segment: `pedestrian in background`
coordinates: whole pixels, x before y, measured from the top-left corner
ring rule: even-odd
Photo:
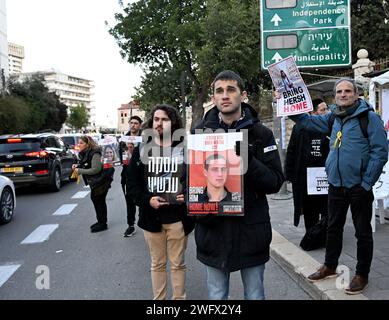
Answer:
[[[125,196],[127,212],[127,222],[128,226],[123,235],[125,237],[129,237],[133,236],[136,232],[135,226],[136,214],[136,206],[132,197],[128,194],[127,189],[127,172],[128,162],[130,159],[130,157],[126,163],[122,161],[121,184],[124,196]],[[131,116],[129,122],[130,130],[124,135],[129,136],[141,136],[141,130],[140,128],[143,121],[139,116]],[[132,156],[132,151],[134,144],[125,146],[125,143],[121,143],[120,146],[121,150],[120,154],[122,157],[123,152],[127,152],[129,157],[131,153]],[[130,152],[128,152],[130,148]]]
[[[317,271],[308,277],[309,281],[314,282],[337,276],[336,270],[342,249],[343,231],[348,210],[350,207],[355,230],[355,235],[357,239],[357,262],[355,274],[345,292],[349,294],[359,294],[368,286],[368,280],[373,254],[373,242],[371,222],[372,214],[372,203],[374,199],[372,188],[382,172],[384,166],[388,159],[388,148],[386,134],[382,121],[378,115],[374,112],[374,108],[365,101],[358,98],[358,89],[354,79],[342,78],[337,80],[334,87],[335,99],[335,105],[330,106],[331,113],[323,115],[311,115],[305,114],[290,116],[291,119],[308,130],[314,130],[330,135],[330,151],[326,163],[326,170],[329,184],[328,221],[325,262]],[[364,132],[364,126],[365,122],[366,136]]]
[[[293,128],[287,150],[285,162],[285,174],[286,180],[292,183],[294,207],[294,226],[298,227],[300,220],[300,216],[304,215],[304,222],[306,233],[322,219],[321,224],[322,232],[317,234],[318,239],[309,239],[305,235],[300,245],[306,250],[310,250],[319,248],[325,246],[328,204],[328,195],[308,195],[307,184],[307,168],[318,167],[324,167],[329,151],[329,139],[326,134],[321,132],[305,130],[301,124],[295,124]],[[326,103],[321,99],[313,99],[313,115],[324,115],[328,110]],[[306,243],[307,241],[312,243]]]
[[[79,154],[79,162],[74,169],[76,175],[82,175],[85,184],[90,186],[91,190],[91,199],[95,208],[96,214],[97,222],[90,227],[92,233],[99,232],[107,229],[107,213],[106,196],[113,180],[114,168],[103,169],[102,156],[102,152],[100,148],[91,137],[85,135],[80,137],[79,142],[80,151]]]
[[[197,218],[195,230],[195,237],[197,248],[197,257],[206,267],[208,295],[210,299],[215,300],[228,299],[230,273],[240,270],[243,284],[245,299],[265,299],[264,286],[264,276],[265,264],[269,259],[269,252],[272,235],[267,198],[267,194],[278,192],[284,180],[279,154],[272,131],[261,124],[257,117],[257,112],[249,105],[244,102],[247,97],[241,77],[233,71],[226,70],[218,74],[212,83],[212,100],[215,105],[205,116],[203,120],[195,129],[225,130],[248,131],[248,141],[242,141],[248,147],[248,154],[243,156],[247,157],[248,165],[247,170],[243,177],[244,185],[244,216],[235,217],[217,216],[211,214]]]
[[[152,129],[153,134],[148,141],[135,148],[127,172],[127,189],[130,196],[135,200],[135,204],[139,206],[139,215],[138,226],[143,229],[146,242],[148,246],[151,259],[151,276],[154,300],[165,300],[167,295],[167,276],[166,265],[169,258],[173,299],[186,299],[185,280],[186,271],[185,258],[185,252],[187,244],[187,237],[194,227],[192,220],[188,215],[183,193],[176,196],[177,205],[170,203],[161,196],[152,192],[153,188],[151,177],[155,177],[153,166],[148,164],[156,158],[164,160],[160,163],[169,163],[173,149],[181,141],[172,141],[175,131],[183,128],[180,116],[176,109],[168,105],[157,105],[151,112],[151,117],[147,122],[145,128]],[[158,150],[150,154],[145,150],[150,150],[152,145],[153,151]],[[148,162],[143,164],[142,160]]]

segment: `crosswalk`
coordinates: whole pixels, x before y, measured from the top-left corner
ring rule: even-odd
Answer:
[[[25,239],[20,242],[21,245],[33,245],[48,241],[50,237],[60,226],[59,224],[44,224],[39,226],[28,235]],[[0,289],[12,276],[22,265],[22,264],[10,262],[4,262],[0,266]],[[75,209],[79,205],[76,203],[62,204],[52,215],[55,216],[67,216],[71,214]],[[71,199],[83,199],[90,193],[90,188],[84,188],[89,190],[79,191],[72,196]]]

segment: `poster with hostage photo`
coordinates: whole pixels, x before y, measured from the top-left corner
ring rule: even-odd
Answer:
[[[164,198],[169,204],[176,204],[178,203],[176,199],[177,195],[182,194],[183,190],[182,179],[184,172],[184,148],[171,148],[171,154],[154,154],[147,159],[147,166],[145,166],[147,177],[148,188],[150,192]]]
[[[188,171],[187,175],[188,179],[187,185],[188,209],[190,215],[201,215],[212,214],[226,216],[242,216],[244,211],[243,190],[243,173],[242,175],[243,162],[242,158],[236,154],[235,149],[236,144],[243,140],[243,132],[232,133],[198,134],[188,136]]]
[[[102,150],[102,160],[104,167],[104,168],[108,168],[120,165],[120,159],[118,153],[118,144],[115,137],[105,137],[104,139],[99,141],[99,144]]]
[[[122,136],[119,141],[119,155],[121,160],[121,164],[127,166],[125,165],[129,165],[129,162],[132,156],[133,151],[135,147],[137,147],[142,141],[142,136]]]
[[[293,57],[291,56],[269,66],[268,70],[275,88],[280,97],[277,101],[277,117],[305,113],[313,110],[311,98],[308,90],[303,80]]]

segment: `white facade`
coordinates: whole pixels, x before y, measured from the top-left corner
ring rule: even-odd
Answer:
[[[6,8],[6,0],[0,0],[0,90],[2,90],[6,80],[7,80],[9,75],[8,56],[8,50],[7,31]]]
[[[24,53],[24,47],[20,45],[9,42],[8,45],[8,49],[9,69],[9,74],[18,74],[23,72],[23,60],[25,56]]]
[[[21,81],[28,77],[35,75],[41,75],[44,77],[44,81],[49,90],[56,93],[60,97],[60,101],[69,107],[69,111],[73,107],[83,104],[88,110],[90,117],[90,121],[87,129],[94,130],[96,125],[96,117],[93,96],[94,85],[92,80],[89,80],[78,77],[67,75],[55,70],[50,70],[48,71],[43,71],[28,73],[22,73],[15,76]]]

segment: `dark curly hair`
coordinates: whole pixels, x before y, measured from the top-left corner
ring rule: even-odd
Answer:
[[[171,133],[174,133],[175,130],[183,128],[183,125],[181,117],[177,109],[169,105],[165,104],[158,104],[151,110],[150,117],[147,121],[146,124],[145,128],[153,128],[153,121],[155,112],[159,110],[165,111],[171,121]]]

